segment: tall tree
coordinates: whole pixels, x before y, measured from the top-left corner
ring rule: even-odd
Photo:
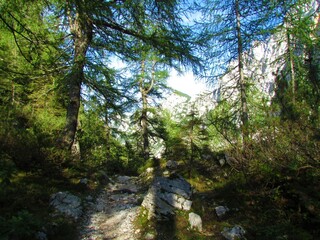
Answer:
[[[134,61],[130,68],[135,70],[132,71],[133,76],[132,81],[132,89],[135,89],[136,93],[140,95],[140,100],[138,100],[139,106],[137,112],[139,116],[134,121],[138,122],[141,129],[142,145],[143,147],[142,154],[145,160],[149,159],[150,153],[150,135],[156,135],[156,133],[150,129],[154,126],[152,126],[152,120],[154,113],[152,109],[156,104],[158,99],[162,97],[163,94],[168,88],[166,84],[166,80],[168,76],[168,72],[166,69],[166,65],[165,60],[157,56],[157,52],[150,50],[152,49],[146,50],[145,46],[141,48],[140,58],[138,62]]]
[[[70,147],[73,143],[77,127],[78,110],[80,105],[81,88],[85,81],[87,71],[90,71],[90,67],[87,63],[94,60],[98,52],[103,53],[103,57],[115,55],[123,59],[130,58],[134,58],[137,54],[133,39],[138,39],[148,46],[158,50],[159,54],[165,57],[171,65],[178,64],[189,65],[193,65],[199,62],[197,58],[193,55],[191,45],[187,38],[189,37],[189,30],[181,24],[180,16],[181,12],[177,1],[172,0],[168,1],[137,1],[133,0],[127,1],[91,1],[69,0],[65,5],[61,5],[69,25],[69,30],[71,34],[74,51],[73,52],[73,61],[68,78],[68,83],[69,97],[67,111],[67,122],[63,138],[65,146]],[[155,23],[158,27],[150,31],[145,23],[146,21]]]
[[[290,110],[283,111],[284,115],[288,114],[289,117],[292,117],[292,107],[300,103],[296,104],[296,100],[301,100],[301,91],[305,91],[308,87],[304,84],[311,85],[314,91],[304,94],[302,97],[311,100],[319,101],[317,96],[319,87],[317,77],[319,80],[319,75],[315,74],[319,60],[319,48],[318,44],[319,40],[319,2],[312,0],[302,0],[298,1],[279,1],[277,9],[283,16],[283,20],[276,30],[280,36],[283,35],[287,48],[285,54],[279,57],[278,62],[281,75],[279,77],[289,84],[291,90],[286,94],[288,95],[285,107]],[[312,105],[313,112],[317,112],[316,103],[312,103],[308,101]]]
[[[81,93],[81,86],[84,81],[84,69],[86,62],[86,58],[87,52],[92,40],[93,36],[93,25],[89,15],[87,11],[88,4],[84,1],[66,1],[66,12],[69,22],[69,26],[72,37],[74,50],[72,63],[70,72],[67,80],[68,88],[68,96],[69,94],[67,110],[66,123],[65,130],[63,138],[63,144],[69,148],[72,146],[75,141],[76,132],[78,124],[78,117],[80,105]]]
[[[268,15],[271,11],[271,5],[266,1],[249,1],[245,0],[241,1],[237,0],[224,1],[208,0],[197,5],[197,9],[201,11],[203,16],[200,22],[196,24],[197,28],[202,29],[200,33],[200,40],[203,44],[203,56],[206,60],[207,64],[207,73],[205,76],[210,84],[216,84],[222,77],[227,75],[233,79],[227,79],[227,82],[222,82],[224,91],[227,91],[230,98],[240,102],[240,107],[234,110],[238,110],[244,148],[249,137],[248,126],[249,117],[248,114],[247,97],[248,79],[244,71],[244,57],[245,53],[252,45],[253,41],[258,40],[264,40],[268,35],[268,29],[277,24],[277,18],[271,20]]]

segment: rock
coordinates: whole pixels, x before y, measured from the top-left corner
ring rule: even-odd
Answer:
[[[219,163],[222,168],[225,164],[226,162],[226,160],[224,158],[220,158],[222,159],[219,159]]]
[[[189,222],[191,229],[193,229],[197,230],[201,232],[202,230],[202,220],[200,216],[192,212],[190,213],[189,214]]]
[[[179,195],[188,199],[191,197],[192,191],[191,186],[185,179],[180,176],[178,176],[174,178],[170,178],[160,177],[156,178],[155,181],[153,185],[159,187],[157,188],[161,188],[161,190]]]
[[[117,178],[117,182],[121,183],[125,183],[131,179],[131,177],[127,176],[118,176]]]
[[[126,183],[128,184],[119,184],[115,185],[113,192],[116,193],[125,193],[130,194],[139,192],[138,191],[138,190],[137,186],[131,183]]]
[[[176,161],[170,160],[168,162],[167,160],[166,167],[166,168],[170,170],[174,170],[177,169],[178,164],[177,163]]]
[[[86,178],[80,179],[80,182],[78,183],[86,185],[88,184],[88,179]]]
[[[146,173],[148,174],[152,174],[154,172],[154,168],[150,167],[146,169]]]
[[[202,157],[202,159],[207,160],[205,161],[211,160],[212,156],[208,154],[203,154]]]
[[[46,233],[42,231],[40,231],[36,233],[35,238],[38,240],[47,240],[48,238]]]
[[[146,234],[144,239],[147,240],[151,240],[155,239],[155,235],[152,233],[148,233]]]
[[[144,199],[142,203],[142,206],[146,208],[148,211],[148,219],[151,219],[152,217],[156,217],[160,219],[165,219],[169,216],[174,214],[174,208],[161,199],[160,194],[158,190],[155,186],[151,186],[153,187],[150,187],[147,194]]]
[[[167,193],[165,192],[161,195],[163,200],[167,202],[167,203],[175,208],[182,210],[189,211],[191,207],[192,203],[192,201],[185,199],[185,198],[173,193]]]
[[[181,177],[171,178],[157,177],[150,188],[141,205],[148,210],[148,218],[155,217],[159,219],[166,219],[171,216],[175,214],[175,209],[184,210],[189,211],[193,202],[189,200],[192,193],[191,186],[188,182]]]
[[[224,216],[229,210],[228,207],[222,206],[217,206],[219,207],[215,207],[215,211],[218,217],[220,218]]]
[[[241,226],[237,225],[232,228],[224,228],[224,229],[221,233],[224,238],[228,240],[235,240],[244,238],[245,231]]]
[[[59,193],[52,194],[50,200],[50,205],[52,206],[59,212],[75,219],[76,220],[82,215],[82,211],[81,200],[80,198],[68,192],[57,192]]]
[[[170,172],[167,170],[166,169],[163,173],[164,178],[165,177],[169,177],[170,176]]]
[[[90,195],[89,195],[84,199],[87,199],[85,200],[89,202],[93,201],[93,197]]]

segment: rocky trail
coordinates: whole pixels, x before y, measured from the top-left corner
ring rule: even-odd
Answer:
[[[133,221],[139,212],[139,206],[143,197],[143,193],[141,193],[139,184],[138,183],[138,178],[126,176],[118,176],[112,180],[99,195],[95,201],[88,203],[80,229],[80,240],[87,240],[130,240],[139,239],[139,231],[135,231]]]
[[[175,217],[178,211],[184,211],[183,221],[184,225],[178,229],[188,235],[213,237],[214,233],[205,231],[202,226],[202,218],[191,208],[193,188],[181,175],[173,174],[166,176],[164,174],[155,176],[153,169],[150,168],[145,175],[137,177],[121,176],[114,176],[110,181],[94,200],[90,195],[83,200],[67,192],[58,192],[51,197],[51,204],[59,212],[78,221],[78,239],[83,240],[113,240],[164,239],[174,239],[176,233],[175,224]],[[230,228],[224,227],[222,232],[218,235],[228,240],[242,239],[246,231],[239,225]],[[229,210],[229,208],[221,205],[215,207],[217,218],[220,222]],[[142,226],[137,223],[141,217],[150,221],[150,225]],[[165,224],[174,224],[172,229],[166,228]],[[38,238],[36,239],[46,240],[46,238]]]

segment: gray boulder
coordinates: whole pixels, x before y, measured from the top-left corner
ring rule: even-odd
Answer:
[[[192,189],[190,183],[188,183],[185,179],[180,176],[176,176],[178,177],[171,178],[161,177],[157,177],[153,185],[162,190],[166,192],[174,193],[188,199],[191,197],[192,193]]]
[[[89,184],[88,183],[88,179],[87,178],[84,178],[80,179],[79,183],[85,185]]]
[[[82,215],[82,211],[81,200],[80,198],[68,192],[57,192],[59,193],[52,194],[50,200],[50,205],[54,207],[56,211],[57,211],[69,217],[71,217],[75,219],[76,220]]]
[[[121,183],[125,183],[129,181],[130,179],[131,181],[131,177],[129,176],[117,176],[117,182]]]
[[[171,216],[175,214],[176,209],[189,211],[193,202],[189,200],[192,194],[191,185],[185,180],[181,176],[174,178],[157,177],[150,188],[141,205],[148,210],[148,218],[155,217],[159,219],[167,219]]]
[[[202,230],[202,220],[200,216],[192,212],[190,213],[189,214],[189,222],[191,229],[193,229],[197,230],[201,232]]]
[[[222,206],[217,206],[216,208],[215,206],[215,211],[218,217],[220,218],[222,217],[229,211],[228,207]]]
[[[224,238],[228,240],[234,240],[243,239],[244,237],[245,232],[246,232],[241,226],[237,225],[232,228],[224,228],[224,229],[221,233]]]
[[[47,234],[43,231],[40,231],[35,234],[35,238],[38,240],[48,240]]]

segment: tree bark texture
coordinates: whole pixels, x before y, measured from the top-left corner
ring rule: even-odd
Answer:
[[[108,109],[106,105],[105,107],[106,111],[105,116],[105,125],[106,147],[106,159],[107,161],[110,160],[111,156],[111,148],[110,143],[111,145],[110,138],[111,130],[109,124],[109,120]]]
[[[239,6],[239,0],[236,0],[235,2],[236,26],[237,41],[238,47],[238,64],[239,80],[238,82],[240,91],[241,113],[241,128],[243,141],[243,145],[245,148],[248,137],[248,111],[247,107],[246,86],[246,81],[245,83],[243,68],[244,68],[243,59],[243,42],[241,32],[241,18]]]
[[[73,37],[74,45],[74,55],[73,64],[67,83],[68,84],[69,100],[67,108],[67,112],[65,129],[63,139],[63,143],[69,150],[75,140],[77,128],[79,110],[80,106],[81,92],[81,86],[84,79],[84,73],[83,71],[86,59],[86,53],[92,39],[92,25],[89,19],[84,12],[81,11],[81,7],[75,4],[75,13],[71,13],[71,9],[68,11],[69,23],[71,32]],[[70,8],[73,6],[68,1],[67,4]]]
[[[151,81],[149,85],[146,85],[145,80],[146,82],[145,75],[145,67],[146,69],[145,63],[146,65],[145,60],[141,60],[141,74],[139,82],[139,87],[141,95],[142,101],[142,110],[141,114],[140,123],[142,128],[143,148],[143,152],[144,158],[145,160],[149,159],[150,155],[149,131],[148,128],[148,95],[151,90],[152,90],[155,80],[155,67],[156,63],[155,59],[152,63],[151,76]]]

